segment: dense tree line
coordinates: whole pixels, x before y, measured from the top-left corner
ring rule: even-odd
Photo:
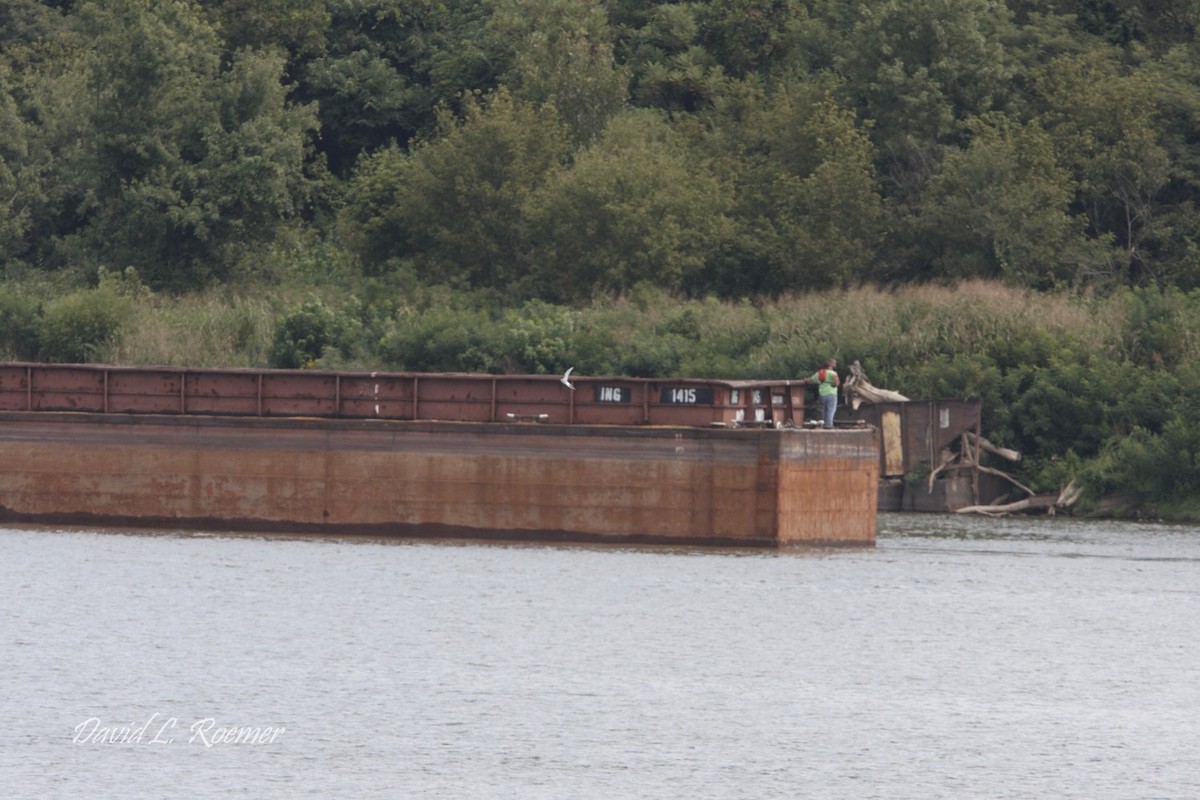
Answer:
[[[154,289],[187,289],[250,275],[264,252],[299,230],[338,243],[372,276],[404,274],[426,283],[499,289],[507,296],[572,302],[645,283],[691,295],[756,296],[839,286],[985,277],[1032,287],[1200,286],[1200,134],[1199,5],[1192,0],[880,0],[736,0],[657,3],[560,0],[58,0],[0,0],[0,256],[6,272],[135,268]]]

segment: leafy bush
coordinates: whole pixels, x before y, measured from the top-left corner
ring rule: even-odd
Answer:
[[[353,330],[360,326],[353,309],[339,314],[315,297],[310,297],[278,323],[269,356],[270,366],[278,368],[311,368],[324,357],[328,349],[336,347],[348,350]]]
[[[517,372],[538,374],[560,373],[574,365],[573,345],[576,321],[579,313],[570,309],[534,300],[505,313],[500,323],[505,339],[505,350]]]
[[[21,360],[31,360],[38,356],[38,326],[41,310],[40,303],[32,297],[8,287],[0,287],[0,351],[4,357]]]
[[[1180,335],[1181,330],[1187,330],[1184,324],[1188,304],[1185,296],[1177,290],[1164,291],[1152,290],[1127,290],[1113,299],[1125,310],[1126,316],[1119,343],[1134,363],[1169,367],[1178,366],[1188,355],[1186,338]]]
[[[93,361],[108,348],[115,346],[121,338],[122,330],[132,311],[132,300],[120,293],[111,282],[103,282],[95,289],[78,290],[47,303],[38,325],[39,358],[46,361],[64,363],[81,363]]]
[[[506,355],[501,344],[503,337],[496,323],[486,312],[479,310],[459,310],[438,306],[421,311],[408,309],[400,313],[378,343],[377,353],[389,368],[405,371],[431,371],[500,373],[506,363]]]
[[[1133,393],[1130,402],[1145,412],[1143,416],[1135,417],[1139,422],[1164,414],[1167,419],[1156,429],[1139,423],[1125,436],[1119,432],[1109,437],[1099,455],[1084,464],[1080,474],[1091,498],[1097,499],[1110,495],[1139,495],[1161,512],[1174,506],[1183,509],[1185,516],[1195,519],[1195,500],[1200,497],[1200,400],[1200,364],[1191,363],[1166,380],[1165,376],[1150,369],[1144,369],[1139,382],[1149,388],[1164,382],[1169,388],[1172,402],[1155,405],[1144,405],[1145,394]]]

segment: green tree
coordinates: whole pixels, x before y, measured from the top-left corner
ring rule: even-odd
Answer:
[[[875,151],[865,131],[857,125],[852,112],[840,105],[823,85],[789,81],[753,105],[741,120],[730,121],[722,136],[741,143],[734,159],[723,167],[726,181],[736,187],[735,230],[726,243],[712,284],[724,294],[740,295],[847,286],[869,275],[888,219],[873,168]]]
[[[70,70],[53,81],[42,109],[64,111],[63,131],[51,133],[64,143],[55,172],[60,178],[54,230],[41,233],[56,242],[57,258],[78,264],[113,263],[133,265],[156,287],[181,288],[228,277],[242,252],[271,239],[286,220],[296,215],[306,202],[305,147],[315,122],[311,110],[287,106],[280,56],[243,51],[223,68],[219,40],[192,4],[178,0],[159,4],[143,0],[115,0],[105,3],[84,3],[72,18],[80,41],[88,41]]]
[[[471,99],[461,120],[444,109],[437,137],[417,144],[409,154],[395,147],[367,159],[352,182],[342,223],[345,235],[370,272],[378,272],[395,265],[408,266],[428,282],[458,285],[507,287],[526,273],[525,208],[532,194],[565,159],[569,151],[566,133],[551,107],[535,108],[502,90],[487,99]]]
[[[32,0],[13,0],[0,6],[0,264],[12,266],[18,263],[39,264],[45,262],[64,226],[70,225],[79,195],[80,152],[85,148],[86,131],[80,106],[80,80],[72,71],[72,63],[80,45],[70,31],[68,21],[56,11]]]
[[[1200,405],[1190,399],[1174,410],[1170,419],[1158,431],[1136,426],[1128,435],[1110,438],[1100,456],[1088,462],[1083,469],[1084,482],[1095,499],[1113,495],[1139,495],[1157,513],[1177,504],[1193,517],[1195,513],[1195,502],[1200,493]],[[1193,399],[1200,387],[1194,370],[1189,370],[1184,377],[1181,395]]]
[[[1158,53],[1180,43],[1193,41],[1200,24],[1200,9],[1193,0],[1055,0],[1049,3],[1039,0],[1032,5],[1041,10],[1052,9],[1056,13],[1072,16],[1081,31],[1100,38],[1111,44],[1126,48],[1137,45],[1145,46]]]
[[[1084,221],[1068,213],[1075,193],[1071,176],[1057,161],[1049,136],[1035,125],[1013,126],[1004,117],[975,126],[973,139],[967,149],[948,152],[942,169],[930,182],[917,223],[916,235],[936,275],[951,278],[979,277],[1005,280],[1015,285],[1048,288],[1072,283],[1085,259]]]
[[[143,270],[154,284],[173,288],[194,285],[211,277],[228,278],[241,253],[270,242],[288,220],[298,219],[305,210],[316,179],[305,174],[307,134],[315,125],[310,109],[287,109],[281,84],[281,61],[275,56],[246,52],[238,54],[228,71],[208,91],[210,119],[198,120],[192,132],[199,140],[141,180],[131,183],[122,194],[121,222],[111,234],[129,248],[128,263],[145,263],[145,256],[158,257]],[[126,214],[141,221],[133,230],[123,221]]]
[[[580,152],[569,169],[556,171],[530,201],[529,216],[533,282],[527,293],[558,300],[580,300],[596,291],[622,292],[642,282],[674,290],[682,289],[701,269],[724,227],[727,201],[716,179],[673,132],[660,114],[644,109],[615,118],[597,142]]]
[[[41,313],[41,302],[27,293],[15,288],[0,286],[0,359],[32,360],[38,358],[38,329]]]
[[[505,371],[538,374],[558,374],[575,365],[576,358],[573,348],[579,312],[566,307],[554,306],[538,300],[531,300],[518,307],[506,310],[498,323],[503,333],[503,348],[506,354]]]
[[[258,49],[284,48],[293,59],[308,55],[319,54],[325,50],[330,21],[326,0],[208,0],[203,5],[228,50],[232,53],[245,48]]]
[[[380,357],[393,369],[409,371],[454,371],[500,373],[512,358],[501,349],[504,338],[494,318],[478,308],[452,308],[444,306],[434,306],[423,310],[405,309],[397,315],[383,335],[379,344]]]
[[[1055,58],[1033,77],[1031,95],[1038,109],[1038,122],[1051,134],[1061,164],[1070,165],[1077,185],[1076,204],[1089,221],[1089,232],[1095,239],[1113,242],[1110,258],[1092,266],[1093,279],[1137,285],[1156,278],[1157,268],[1143,248],[1153,239],[1162,211],[1160,196],[1170,179],[1170,157],[1161,140],[1162,123],[1158,105],[1159,83],[1148,69],[1126,69],[1099,48],[1086,53]]]
[[[287,369],[308,368],[314,366],[328,348],[333,346],[339,337],[337,317],[333,310],[315,297],[310,297],[281,320],[277,326],[269,354],[270,367]]]
[[[62,9],[56,8],[57,4],[32,0],[4,0],[0,5],[0,62],[6,63],[17,73],[46,67],[66,58],[72,51],[72,44],[63,37],[66,26],[66,19]]]
[[[37,322],[38,358],[50,362],[83,363],[95,360],[119,343],[132,310],[132,301],[119,292],[115,284],[103,281],[100,286],[92,289],[82,289],[48,301],[44,307],[41,319]]]
[[[392,144],[406,145],[413,137],[428,136],[436,126],[436,110],[442,106],[458,109],[458,98],[495,89],[511,57],[507,44],[488,34],[492,3],[473,0],[328,0],[325,5],[330,17],[325,51],[299,62],[297,96],[319,106],[321,136],[318,145],[334,175],[349,177],[360,155],[375,153]]]
[[[697,13],[699,29],[698,39],[730,76],[741,79],[752,75],[775,76],[806,66],[805,46],[812,27],[806,4],[800,0],[729,0],[731,1],[698,4]]]
[[[499,0],[497,12],[489,22],[495,37],[513,44],[512,62],[501,78],[516,97],[534,103],[548,103],[554,106],[560,119],[566,124],[576,142],[585,143],[593,140],[611,117],[623,108],[628,94],[628,74],[614,64],[612,34],[602,7],[569,0]]]
[[[1200,203],[1200,140],[1194,120],[1200,119],[1200,63],[1194,43],[1171,49],[1149,67],[1156,88],[1159,144],[1168,156],[1169,181],[1156,195],[1157,204],[1152,222],[1141,246],[1145,259],[1153,265],[1155,279],[1159,284],[1189,289],[1200,287],[1200,215],[1196,212]]]
[[[1029,383],[1011,402],[1009,409],[1018,449],[1027,453],[1039,454],[1066,453],[1069,449],[1084,458],[1096,456],[1112,433],[1112,400],[1126,387],[1151,378],[1142,369],[1118,363],[1101,353],[1092,353],[1071,343],[1050,355],[1045,366],[1028,371]]]
[[[889,178],[889,192],[903,203],[916,204],[925,181],[937,171],[941,145],[962,141],[961,121],[1003,108],[1014,72],[1003,43],[1011,31],[1009,12],[1001,0],[890,0],[859,6],[860,14],[846,37],[836,70],[846,79],[844,89],[863,119],[871,121],[872,136],[881,156],[881,173]]]
[[[702,5],[692,3],[664,3],[648,7],[624,8],[616,2],[609,10],[619,31],[616,60],[632,69],[631,96],[637,105],[656,108],[673,113],[691,113],[709,109],[727,76],[714,57],[700,43]]]
[[[31,132],[10,92],[10,72],[6,64],[0,62],[0,263],[5,263],[23,249],[21,241],[28,226],[29,212],[20,173],[27,159],[28,138]]]

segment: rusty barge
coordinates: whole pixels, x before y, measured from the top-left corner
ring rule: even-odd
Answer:
[[[213,369],[0,363],[0,521],[165,528],[734,546],[874,543],[881,455],[877,431],[868,424],[821,432],[804,426],[804,387],[795,382]]]

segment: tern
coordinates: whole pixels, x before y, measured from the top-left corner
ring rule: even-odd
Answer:
[[[572,391],[574,391],[575,387],[570,381],[570,376],[573,370],[573,367],[567,369],[563,376],[560,378],[560,382],[565,386]]]

